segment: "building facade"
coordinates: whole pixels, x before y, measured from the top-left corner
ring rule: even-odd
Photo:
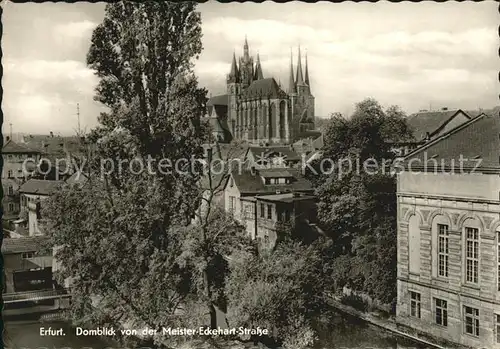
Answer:
[[[405,170],[398,175],[398,282],[397,321],[426,335],[475,348],[500,348],[500,140],[500,124],[498,116],[494,117],[483,115],[465,123],[413,152],[407,157]]]
[[[53,181],[45,180],[31,179],[24,183],[19,190],[21,197],[21,207],[27,211],[27,219],[29,236],[44,235],[39,226],[39,222],[41,218],[41,208],[44,200],[46,200],[52,193],[65,183],[62,181]]]
[[[289,87],[285,92],[273,77],[264,77],[259,55],[254,59],[250,56],[248,43],[245,39],[243,56],[237,61],[235,53],[233,55],[230,72],[227,77],[227,94],[211,98],[207,104],[209,117],[213,120],[214,134],[220,142],[228,142],[234,139],[243,140],[258,144],[267,143],[290,143],[300,138],[302,133],[314,129],[315,112],[314,108],[315,100],[311,92],[307,56],[305,60],[305,72],[303,72],[300,48],[298,54],[298,61],[295,77],[293,63],[290,63]]]
[[[4,196],[2,201],[3,207],[3,220],[16,220],[20,212],[20,201],[19,188],[29,177],[31,172],[38,163],[40,156],[40,152],[24,145],[16,143],[8,138],[2,149],[2,155],[4,160],[2,172],[2,184]]]
[[[242,172],[236,171],[231,173],[224,187],[224,203],[226,212],[231,213],[237,221],[244,225],[249,236],[253,239],[258,239],[268,247],[272,247],[276,241],[280,223],[295,223],[300,221],[313,220],[316,211],[314,201],[312,184],[301,175],[300,170],[291,168],[279,168],[257,169],[253,168]]]
[[[41,253],[46,247],[48,241],[46,237],[39,236],[35,237],[7,238],[3,240],[2,248],[2,252],[4,260],[4,277],[5,281],[4,286],[3,293],[23,292],[30,291],[52,289],[53,285],[52,278],[52,264],[53,262],[51,253]]]

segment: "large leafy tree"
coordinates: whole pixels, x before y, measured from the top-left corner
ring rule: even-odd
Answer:
[[[305,245],[290,238],[281,241],[275,249],[257,254],[245,253],[235,254],[228,265],[231,273],[226,282],[226,291],[229,305],[228,320],[230,326],[250,328],[264,328],[270,331],[269,336],[284,347],[290,349],[307,347],[313,343],[317,336],[314,324],[316,319],[326,306],[324,295],[324,291],[329,280],[325,276],[321,251],[316,245]]]
[[[334,273],[340,284],[348,284],[360,291],[364,291],[383,302],[390,302],[395,295],[396,259],[396,181],[390,166],[395,157],[392,147],[399,142],[409,141],[413,135],[406,123],[404,114],[396,106],[384,110],[375,100],[367,99],[358,104],[352,116],[348,119],[340,115],[333,116],[325,133],[325,147],[321,167],[317,162],[316,167],[319,174],[316,178],[317,192],[319,198],[318,213],[322,226],[333,236],[335,242],[330,253]],[[320,174],[321,168],[329,174]],[[359,266],[352,269],[352,265]]]
[[[89,65],[100,78],[96,98],[110,109],[100,116],[100,125],[86,137],[92,146],[84,170],[89,180],[83,185],[68,186],[48,200],[43,213],[46,223],[46,230],[57,249],[56,257],[61,263],[60,280],[72,278],[75,297],[72,310],[75,319],[118,325],[129,322],[157,329],[168,324],[187,323],[186,315],[199,305],[198,282],[193,277],[197,268],[182,255],[191,221],[201,200],[199,186],[201,171],[199,163],[190,161],[201,156],[205,130],[200,120],[205,111],[206,91],[200,88],[192,71],[193,60],[202,52],[200,17],[193,2],[121,2],[107,5],[103,22],[95,29],[87,59]]]

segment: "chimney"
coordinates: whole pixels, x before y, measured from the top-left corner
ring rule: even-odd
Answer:
[[[54,136],[53,132],[51,130],[50,132],[50,137],[53,138]]]

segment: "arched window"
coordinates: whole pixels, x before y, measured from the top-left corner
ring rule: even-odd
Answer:
[[[273,102],[270,107],[270,113],[269,132],[269,136],[270,138],[278,136],[277,135],[275,130],[276,126],[277,114],[276,106]]]
[[[279,110],[279,137],[282,139],[286,138],[285,137],[285,126],[286,120],[285,116],[286,112],[285,113],[286,108],[286,104],[285,101],[281,101],[280,103]]]
[[[408,224],[409,242],[409,272],[413,274],[420,274],[421,256],[421,236],[419,224],[419,217],[416,215],[412,215],[409,220]]]

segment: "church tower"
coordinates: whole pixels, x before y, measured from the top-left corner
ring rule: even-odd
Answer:
[[[244,49],[244,54],[242,58],[240,58],[240,74],[241,82],[243,87],[248,87],[253,80],[254,74],[254,66],[253,59],[249,53],[249,48],[247,39],[245,36]]]
[[[240,80],[240,73],[237,66],[235,53],[233,51],[233,55],[230,72],[227,78],[228,109],[227,112],[228,121],[233,137],[237,131],[237,96],[240,92],[241,87]]]

